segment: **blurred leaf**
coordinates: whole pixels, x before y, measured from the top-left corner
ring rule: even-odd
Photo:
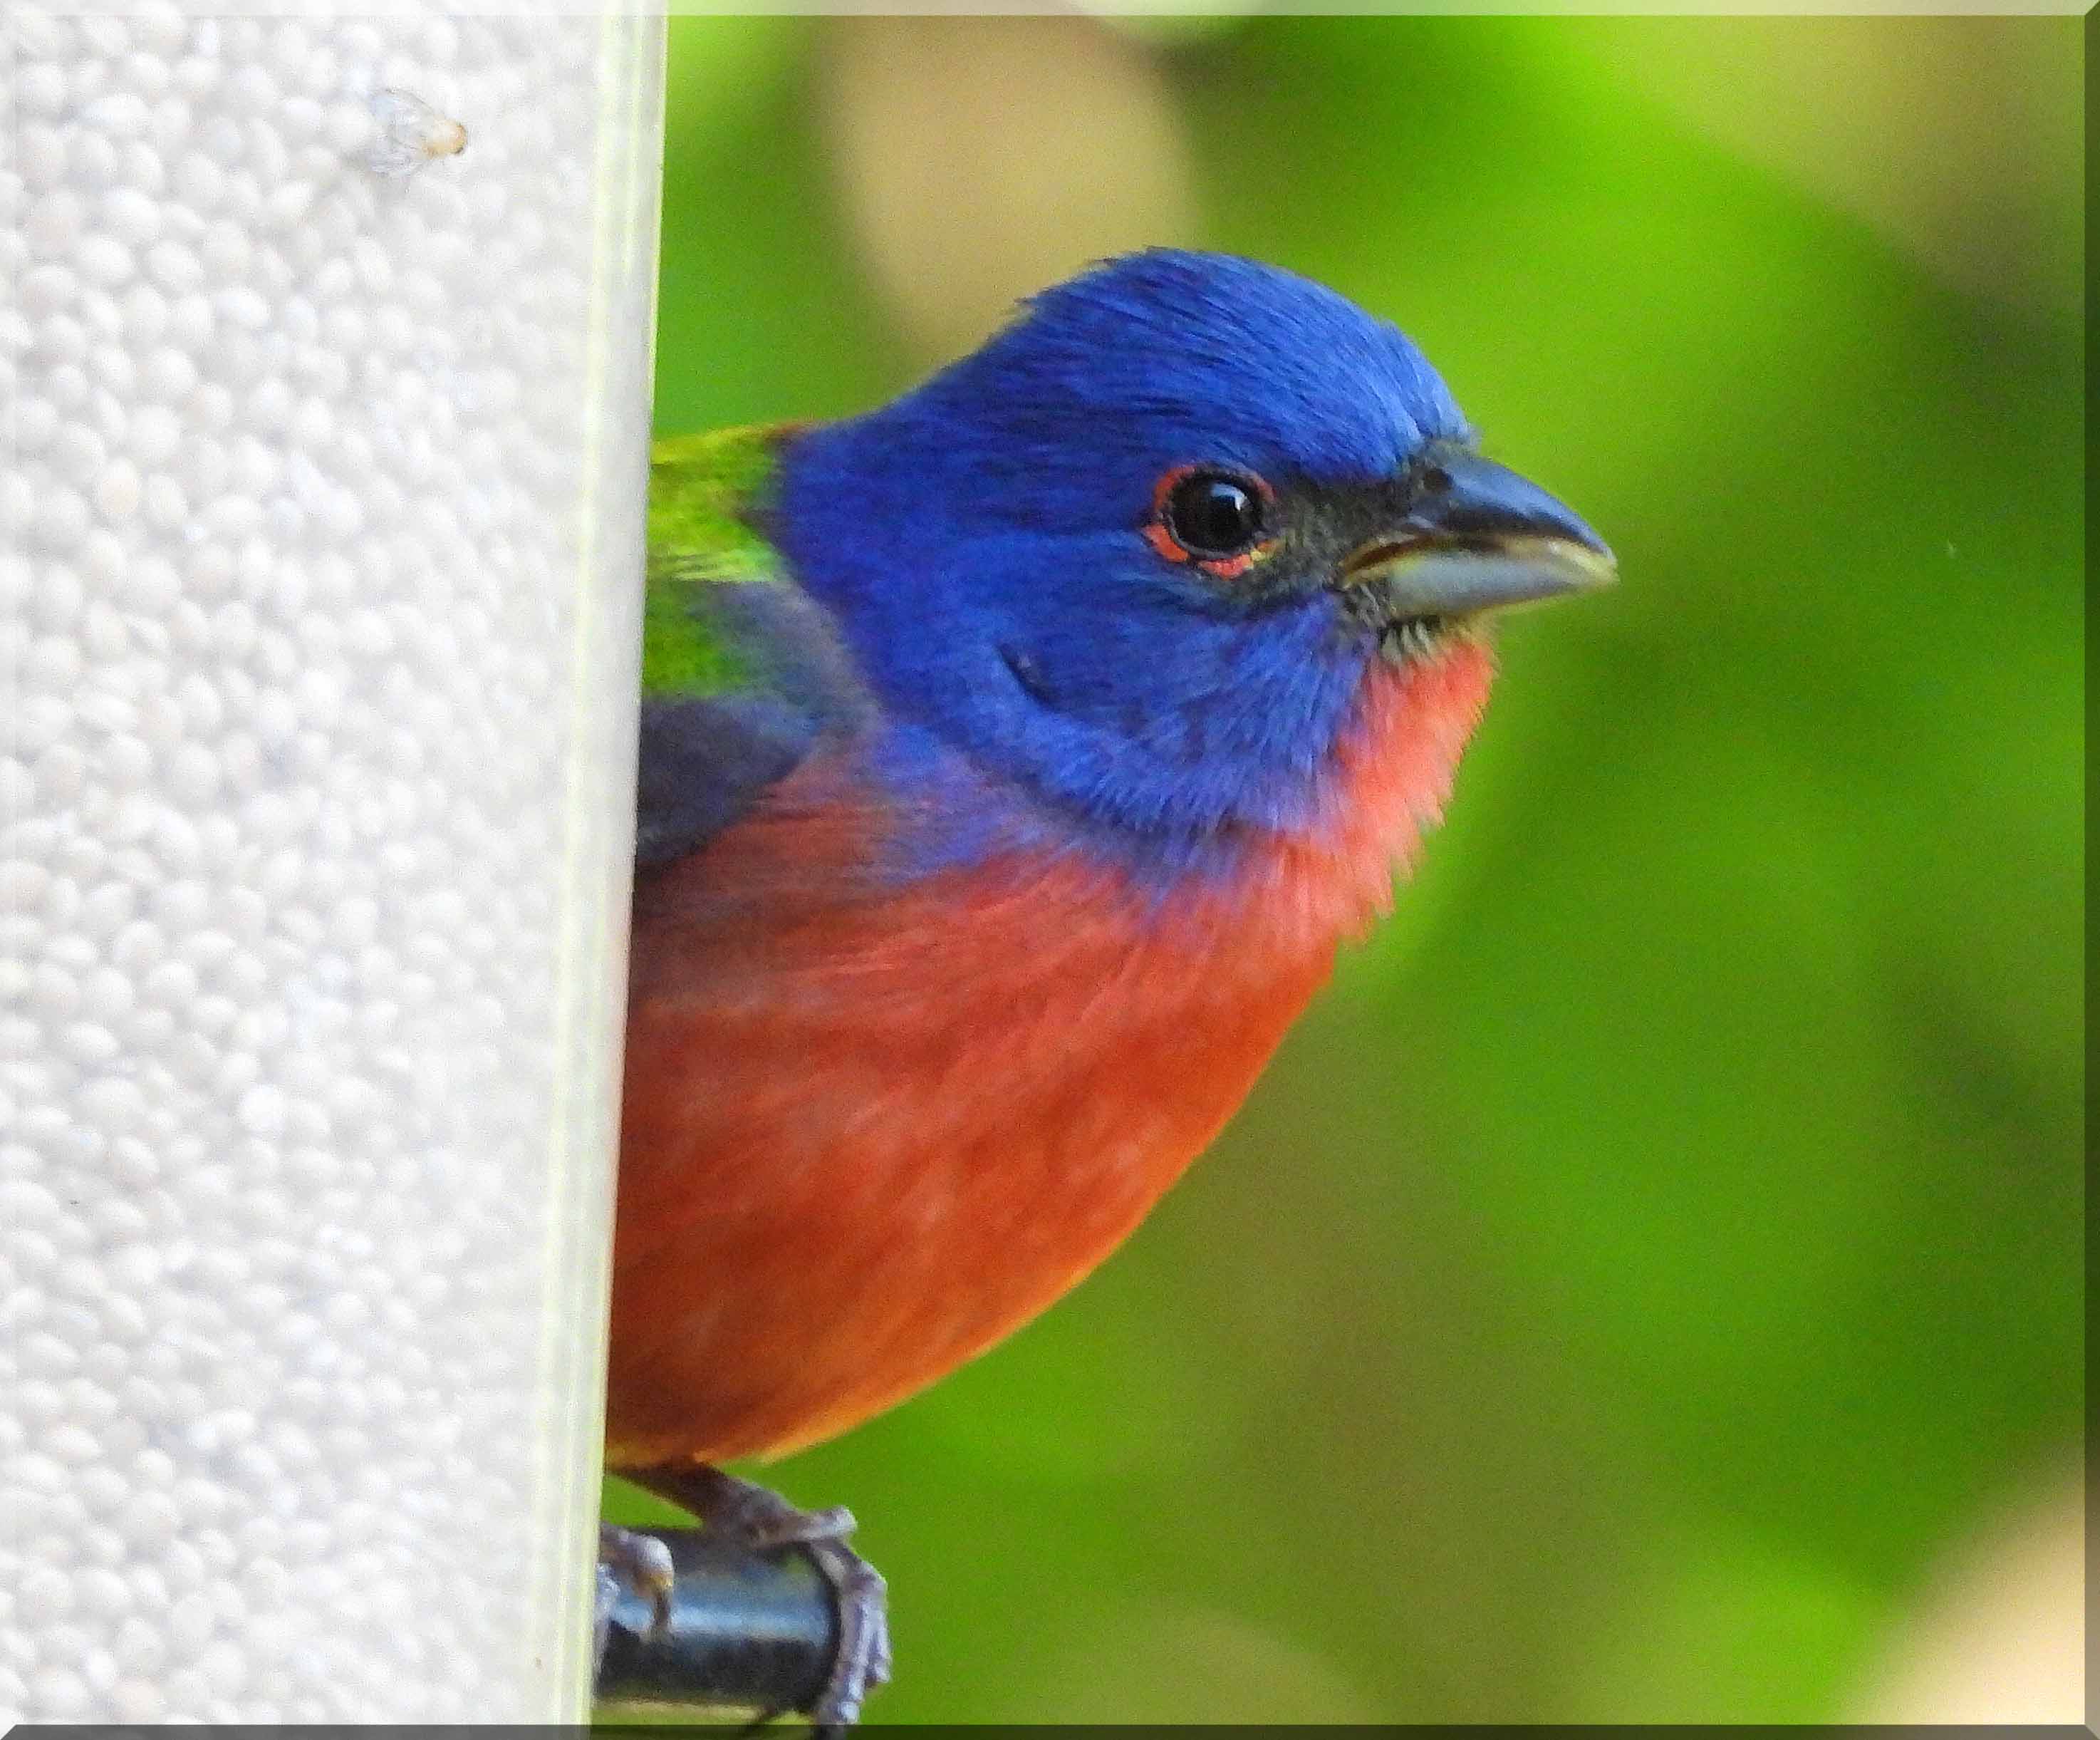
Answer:
[[[1612,1724],[1809,1724],[1824,1718],[1845,1690],[1845,1674],[1884,1618],[1876,1601],[1821,1566],[1782,1556],[1757,1540],[1693,1538],[1676,1539],[1625,1605],[1581,1622],[1590,1653],[1580,1682],[1570,1689],[1568,1721]]]

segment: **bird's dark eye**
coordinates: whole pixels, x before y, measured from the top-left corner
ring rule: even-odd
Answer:
[[[1170,559],[1195,562],[1215,574],[1242,572],[1272,533],[1273,501],[1267,484],[1253,475],[1207,466],[1182,466],[1162,476],[1156,492],[1152,541]]]
[[[1252,489],[1235,477],[1218,472],[1197,471],[1182,479],[1170,492],[1166,505],[1167,524],[1178,542],[1195,557],[1224,557],[1239,554],[1260,541],[1264,529],[1263,503]]]

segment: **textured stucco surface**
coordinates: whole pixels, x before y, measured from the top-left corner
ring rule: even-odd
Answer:
[[[660,24],[574,20],[66,17],[9,11],[0,240],[11,294],[0,307],[0,401],[7,413],[0,806],[0,1719],[545,1720],[580,1714],[630,801],[660,117]]]

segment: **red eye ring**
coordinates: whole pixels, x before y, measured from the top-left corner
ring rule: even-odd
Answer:
[[[1170,468],[1155,484],[1152,514],[1142,532],[1158,554],[1176,563],[1191,563],[1214,578],[1229,579],[1242,576],[1274,546],[1274,492],[1263,478],[1242,468],[1209,463],[1185,463]]]

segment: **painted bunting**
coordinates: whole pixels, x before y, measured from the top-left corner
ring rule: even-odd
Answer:
[[[1614,572],[1597,535],[1549,494],[1485,457],[1445,386],[1403,334],[1329,290],[1272,267],[1221,255],[1155,250],[1111,261],[1038,296],[982,348],[888,406],[849,421],[672,439],[656,448],[650,510],[638,842],[610,1361],[609,1464],[752,1548],[806,1547],[839,1593],[840,1650],[818,1717],[848,1721],[889,1667],[880,1580],[845,1546],[845,1513],[805,1513],[718,1465],[791,1451],[850,1428],[990,1346],[1071,1287],[1119,1243],[1232,1114],[1345,942],[1365,930],[1443,803],[1491,682],[1483,622],[1499,609],[1595,588]],[[611,1533],[609,1550],[634,1571],[633,1537]]]

